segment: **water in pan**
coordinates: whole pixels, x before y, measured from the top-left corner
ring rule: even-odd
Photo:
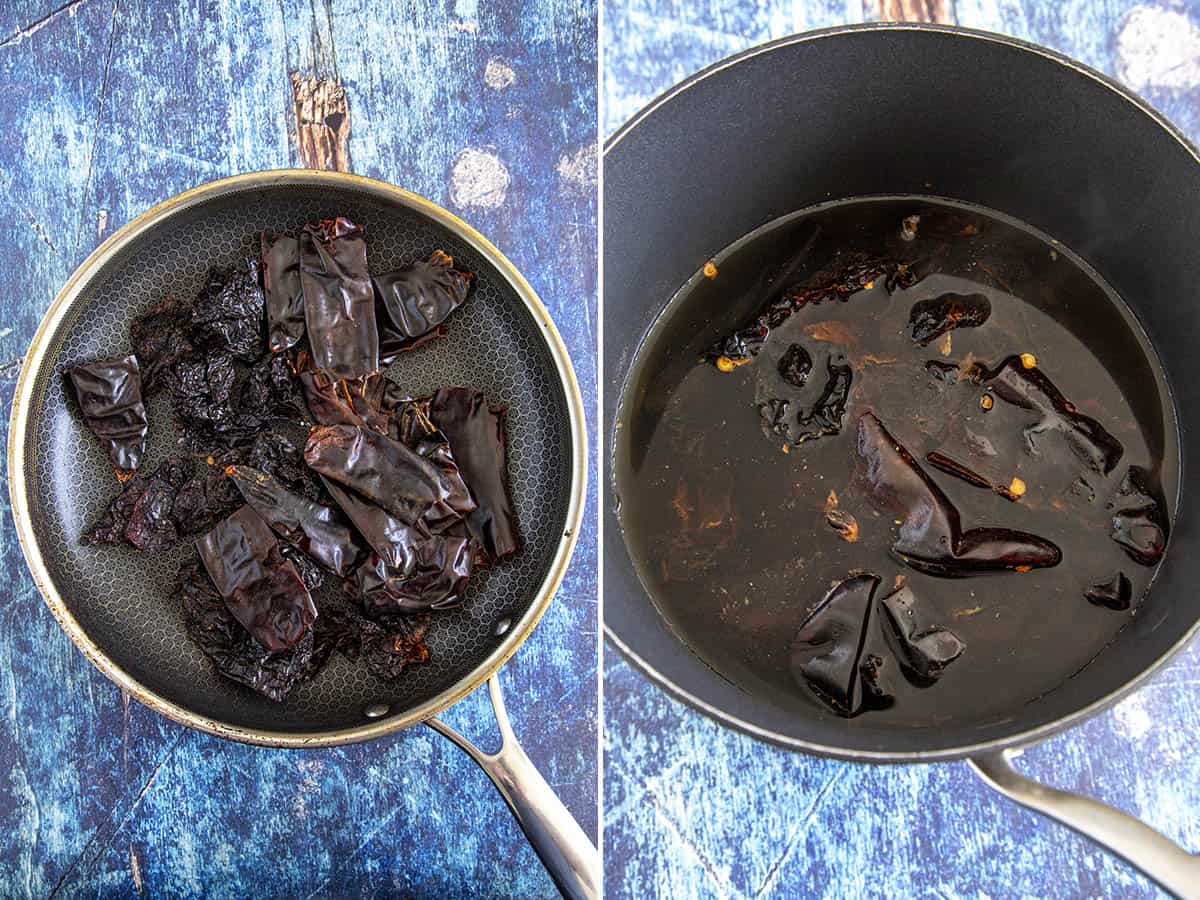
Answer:
[[[896,679],[893,705],[868,712],[874,721],[904,727],[1001,719],[1061,684],[1102,652],[1136,613],[1156,570],[1133,560],[1109,535],[1113,499],[1129,465],[1143,467],[1172,520],[1177,484],[1177,436],[1169,397],[1153,350],[1123,302],[1070,251],[998,213],[925,198],[861,198],[806,210],[769,224],[722,252],[672,299],[642,344],[624,389],[614,444],[614,474],[621,526],[640,576],[662,615],[703,660],[732,682],[787,709],[810,712],[820,702],[797,673],[791,650],[799,628],[832,586],[855,572],[877,573],[882,597],[902,575],[917,599],[921,619],[957,634],[967,648],[931,687]],[[900,519],[871,502],[857,451],[857,421],[872,411],[960,511],[963,527],[997,526],[1036,534],[1061,548],[1063,561],[1054,567],[949,578],[917,571],[896,556]],[[1036,453],[1027,448],[1025,430],[1036,417],[965,377],[973,362],[992,367],[1019,354],[1120,441],[1124,453],[1110,474],[1086,473],[1096,496],[1076,482],[1086,466],[1070,439],[1055,431],[1035,435]],[[894,279],[860,272],[863,289],[802,308],[777,324],[752,360],[740,366],[736,346],[720,361],[721,340],[754,321],[766,300],[844,269],[854,259],[884,260]],[[915,304],[948,295],[981,295],[991,314],[981,327],[959,327],[920,346],[911,336],[910,313]],[[797,420],[820,404],[830,365],[850,367],[851,389],[839,431],[798,442]],[[1119,572],[1130,579],[1132,610],[1116,612],[1085,600],[1085,590]],[[1019,501],[946,474],[925,461],[934,450],[968,466],[1002,489],[1018,478]],[[811,373],[801,389],[787,383],[780,366],[794,344],[811,358]],[[857,526],[857,542],[848,541],[826,521],[831,491]],[[770,403],[789,400],[780,429],[769,428]],[[895,274],[899,260],[914,262],[907,276]]]
[[[524,615],[549,567],[562,534],[570,485],[570,436],[566,400],[537,323],[501,276],[451,233],[418,214],[355,191],[281,186],[233,194],[179,215],[109,264],[53,340],[51,362],[36,382],[27,441],[33,525],[54,583],[74,616],[108,656],[147,687],[206,716],[245,727],[294,732],[345,728],[365,723],[364,708],[384,702],[394,714],[434,696],[464,677],[497,645],[496,623]],[[282,706],[220,678],[185,633],[179,599],[171,593],[180,560],[194,551],[187,545],[163,555],[140,554],[128,547],[82,547],[78,538],[118,490],[106,457],[67,402],[62,370],[80,361],[126,351],[131,320],[169,291],[187,297],[199,291],[209,266],[229,267],[256,250],[258,231],[296,229],[305,222],[342,214],[366,226],[371,266],[381,272],[443,248],[479,277],[474,295],[449,323],[449,336],[399,359],[388,374],[415,396],[449,384],[475,385],[509,407],[509,478],[525,544],[517,558],[475,579],[462,608],[438,616],[428,636],[432,662],[411,668],[395,685],[374,680],[353,663],[335,656],[317,680],[300,687]],[[151,441],[143,469],[150,471],[171,452],[169,403],[160,396],[151,405]]]

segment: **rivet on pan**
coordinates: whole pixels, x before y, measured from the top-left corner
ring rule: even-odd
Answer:
[[[496,625],[493,632],[494,636],[503,636],[511,627],[512,623],[511,619],[506,617],[500,620]]]
[[[363,711],[365,716],[372,719],[383,717],[390,711],[389,705],[382,703],[376,703],[366,706]]]

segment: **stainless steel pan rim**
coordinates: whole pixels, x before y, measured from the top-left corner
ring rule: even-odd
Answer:
[[[578,383],[565,346],[544,305],[517,269],[496,247],[466,222],[424,197],[378,180],[346,173],[300,169],[278,169],[232,176],[203,184],[158,204],[117,230],[78,267],[54,299],[37,330],[18,377],[10,420],[8,463],[10,501],[18,538],[38,590],[68,636],[96,667],[132,697],[177,722],[223,738],[272,747],[311,747],[339,745],[380,737],[424,721],[457,702],[490,678],[526,639],[548,607],[562,581],[578,535],[584,509],[587,449],[584,409]],[[530,606],[497,646],[469,675],[429,700],[396,715],[351,728],[303,733],[242,728],[197,714],[145,687],[105,655],[72,615],[46,567],[29,514],[25,437],[35,376],[46,365],[50,339],[88,283],[113,255],[178,212],[233,190],[289,184],[348,186],[410,209],[452,231],[490,263],[515,291],[540,327],[567,400],[571,441],[571,482],[564,527],[547,574]]]
[[[707,703],[656,669],[653,663],[635,653],[606,622],[604,626],[605,637],[631,663],[670,694],[712,718],[756,738],[789,749],[820,756],[854,762],[889,764],[918,763],[958,760],[1031,745],[1077,725],[1118,703],[1156,674],[1200,632],[1200,620],[1196,621],[1173,645],[1120,688],[1070,714],[1037,727],[1014,733],[1001,739],[931,751],[903,752],[854,750],[834,745],[802,740],[761,727]],[[605,142],[605,156],[656,110],[708,78],[745,61],[783,47],[850,34],[881,31],[937,32],[1007,46],[1040,56],[1097,83],[1150,119],[1200,164],[1200,152],[1180,130],[1149,105],[1108,76],[1052,50],[1008,36],[954,26],[905,23],[863,23],[816,30],[771,41],[717,62],[702,70],[657,97],[636,114]],[[610,459],[605,459],[605,477],[611,478]]]

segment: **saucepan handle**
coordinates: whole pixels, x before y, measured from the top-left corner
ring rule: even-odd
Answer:
[[[493,754],[484,753],[456,729],[437,719],[429,719],[427,724],[455,743],[472,757],[495,784],[561,893],[571,900],[594,900],[600,895],[600,864],[598,852],[586,834],[532,763],[517,741],[506,713],[497,675],[493,675],[488,682],[489,693],[502,739],[501,749]]]
[[[1047,787],[1020,774],[1011,763],[1014,751],[1008,750],[970,758],[969,763],[983,781],[1001,794],[1034,811],[1050,817],[1086,836],[1127,861],[1166,890],[1185,900],[1200,899],[1200,857],[1186,851],[1160,833],[1132,816],[1093,799]]]

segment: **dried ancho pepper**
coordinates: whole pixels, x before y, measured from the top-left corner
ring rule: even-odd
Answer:
[[[309,341],[316,366],[336,378],[353,378],[367,375],[379,369],[379,344],[374,305],[374,296],[367,264],[366,245],[362,228],[342,217],[307,225],[300,236],[300,271],[304,297],[305,319]]]
[[[196,542],[204,566],[230,612],[262,647],[270,651],[284,650],[295,646],[304,638],[317,614],[315,606],[294,565],[281,557],[278,543],[267,524],[250,506],[244,506],[224,520]]]
[[[402,352],[443,323],[451,313],[464,303],[471,288],[473,277],[471,273],[454,269],[454,259],[442,250],[435,250],[428,260],[420,260],[402,268],[373,278],[381,362],[386,365]]]
[[[802,624],[792,644],[790,662],[795,681],[810,688],[818,699],[840,716],[851,717],[868,710],[887,708],[894,703],[899,685],[896,675],[897,670],[915,687],[929,687],[966,648],[962,641],[948,629],[929,623],[912,590],[903,585],[879,601],[880,576],[864,573],[850,576],[834,586]]]
[[[1111,579],[1091,585],[1085,592],[1086,600],[1095,605],[1118,611],[1128,610],[1132,602],[1132,585],[1128,578],[1121,572],[1117,572]]]
[[[138,467],[145,451],[148,432],[148,420],[142,397],[140,374],[137,359],[133,356],[78,365],[68,370],[67,374],[74,388],[85,423],[106,449],[119,480],[123,482],[131,478]]]
[[[827,361],[827,379],[823,392],[810,410],[793,416],[791,402],[780,399],[773,399],[762,405],[760,411],[765,429],[784,438],[795,446],[824,436],[837,435],[842,431],[853,378],[852,368],[841,353],[833,353]]]
[[[901,519],[898,535],[892,546],[893,553],[910,567],[927,574],[954,577],[993,571],[1056,566],[1061,560],[1061,551],[1050,541],[1025,532],[993,527],[962,530],[958,511],[942,491],[930,480],[913,457],[888,432],[873,413],[863,413],[858,420],[857,448],[862,478],[869,498],[881,512],[889,512]]]
[[[87,426],[103,441],[126,484],[82,538],[84,544],[125,544],[144,552],[165,552],[193,538],[199,558],[183,561],[177,587],[190,637],[223,676],[280,702],[338,652],[380,679],[394,680],[430,656],[425,637],[433,613],[462,604],[473,572],[518,550],[518,525],[507,493],[505,411],[472,388],[453,388],[416,401],[380,370],[378,326],[384,329],[386,360],[444,333],[444,321],[468,298],[474,277],[441,251],[372,280],[362,229],[342,217],[309,224],[298,235],[262,233],[259,258],[227,271],[213,269],[191,302],[169,296],[134,321],[129,335],[134,354],[69,370]],[[148,431],[143,395],[164,390],[170,395],[177,442],[186,454],[170,456],[150,473],[135,470],[145,454]]]
[[[914,304],[910,312],[910,327],[912,340],[924,347],[934,340],[956,328],[982,326],[991,315],[991,304],[987,297],[981,294],[959,295],[952,292],[938,297],[920,301]]]
[[[1110,535],[1132,559],[1144,565],[1152,565],[1160,559],[1165,550],[1167,539],[1166,517],[1163,504],[1151,487],[1149,472],[1137,466],[1130,466],[1123,479],[1115,503],[1116,510],[1111,520]]]

